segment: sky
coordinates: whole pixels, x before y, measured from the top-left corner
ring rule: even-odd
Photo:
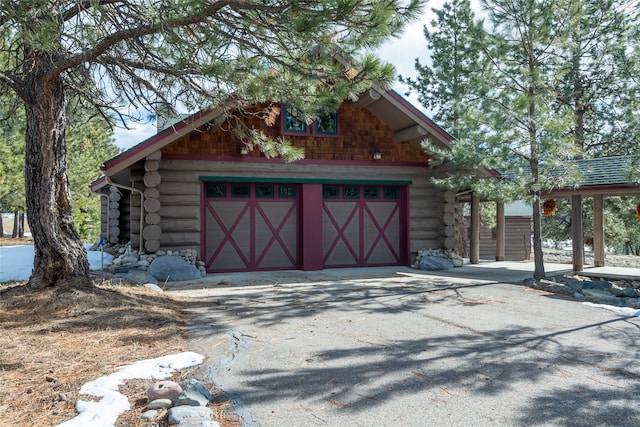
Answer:
[[[398,74],[404,77],[416,77],[417,74],[414,67],[415,59],[419,58],[422,63],[427,63],[429,55],[427,51],[423,33],[423,27],[431,22],[435,16],[431,9],[440,9],[446,0],[429,0],[424,8],[421,18],[406,27],[403,33],[397,38],[391,39],[381,47],[377,53],[380,58],[394,65]],[[114,133],[115,142],[118,147],[127,149],[141,142],[155,134],[156,130],[155,124],[132,123],[129,130],[117,128]],[[397,92],[404,96],[407,88],[398,82],[392,86]],[[471,0],[472,7],[477,16],[482,11],[478,0]],[[415,106],[421,109],[416,95],[406,97]]]

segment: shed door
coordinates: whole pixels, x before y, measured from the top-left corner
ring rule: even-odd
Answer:
[[[204,251],[207,272],[275,270],[299,268],[298,243],[298,188],[290,184],[232,183],[206,183],[204,210],[206,240]]]
[[[397,186],[369,185],[323,185],[323,259],[325,268],[333,267],[398,265],[404,263],[406,240],[402,231],[405,227],[403,197],[404,188]]]

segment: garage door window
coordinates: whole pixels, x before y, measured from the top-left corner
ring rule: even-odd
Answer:
[[[323,185],[323,198],[328,199],[338,198],[339,196],[339,186],[337,185]]]
[[[250,185],[244,184],[233,184],[231,187],[231,197],[236,198],[249,198],[251,194],[250,189]]]
[[[398,187],[384,187],[384,199],[391,199],[395,200],[399,199],[400,193],[400,191]]]
[[[379,187],[365,186],[363,190],[363,194],[365,199],[379,199]]]
[[[256,198],[274,198],[274,187],[273,185],[265,184],[257,184],[256,187]]]
[[[296,186],[292,184],[283,184],[279,185],[279,197],[282,198],[296,198],[297,196]]]
[[[206,190],[205,190],[207,199],[208,198],[226,198],[226,184],[210,183],[206,185]]]
[[[343,187],[343,198],[348,199],[358,199],[359,197],[359,186],[346,185],[344,186]]]

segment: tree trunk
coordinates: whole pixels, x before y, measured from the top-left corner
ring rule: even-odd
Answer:
[[[533,242],[534,264],[534,279],[539,280],[545,278],[546,275],[544,265],[544,256],[542,248],[541,227],[541,202],[539,194],[535,194],[533,204]]]
[[[12,233],[11,238],[15,238],[14,239],[18,237],[18,211],[14,211],[14,216]]]
[[[35,246],[34,269],[27,285],[36,288],[58,285],[68,285],[81,286],[90,284],[88,259],[80,238],[74,227],[72,203],[67,171],[66,143],[65,138],[65,105],[63,81],[54,65],[55,55],[39,55],[33,52],[25,67],[29,67],[25,80],[23,96],[26,110],[26,130],[25,177],[28,220]]]
[[[25,216],[24,212],[19,212],[18,215],[18,238],[24,238],[24,222]]]

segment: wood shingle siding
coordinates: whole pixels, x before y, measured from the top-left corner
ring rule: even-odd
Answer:
[[[364,161],[371,160],[371,152],[376,151],[382,152],[384,161],[401,162],[428,162],[429,158],[418,146],[407,142],[394,142],[392,129],[367,110],[355,110],[346,102],[339,108],[340,132],[338,137],[310,136],[286,136],[296,147],[305,147],[305,159],[322,160],[331,160]],[[202,128],[183,137],[163,150],[163,155],[178,154],[196,156],[238,156],[240,142],[224,125],[213,131]],[[269,126],[257,117],[248,118],[248,124],[274,138],[280,137],[279,125]],[[245,157],[262,157],[261,153],[256,148]]]

